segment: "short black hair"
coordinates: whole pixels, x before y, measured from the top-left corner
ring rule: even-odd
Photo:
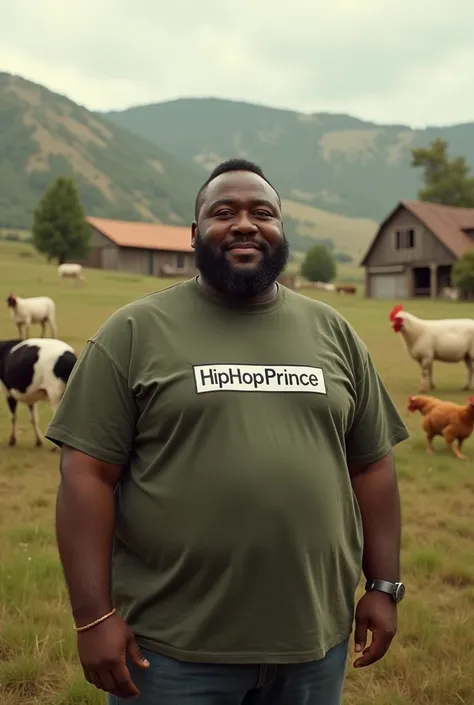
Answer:
[[[213,180],[217,177],[223,174],[235,171],[244,171],[251,172],[259,176],[270,185],[277,195],[279,204],[281,207],[281,202],[280,197],[276,189],[266,177],[260,167],[253,162],[242,158],[233,158],[222,162],[216,166],[199,190],[195,202],[195,219],[197,220],[207,186]]]

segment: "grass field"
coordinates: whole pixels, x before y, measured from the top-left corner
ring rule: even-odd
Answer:
[[[399,632],[386,658],[371,668],[357,672],[348,665],[345,702],[349,705],[474,705],[474,436],[464,447],[471,459],[462,463],[449,454],[438,439],[435,457],[426,457],[418,418],[406,412],[407,396],[417,390],[419,373],[388,324],[387,313],[392,304],[326,294],[324,298],[344,314],[368,344],[380,372],[412,433],[411,439],[395,449],[403,510],[403,535],[402,576],[407,586],[407,597],[399,609]],[[58,480],[58,455],[49,453],[49,446],[38,450],[34,446],[26,408],[19,408],[18,447],[8,449],[9,423],[6,403],[0,403],[0,705],[103,705],[105,697],[85,682],[75,653],[75,640],[54,536],[54,509]],[[165,285],[164,281],[90,270],[83,288],[67,281],[57,282],[55,266],[45,264],[27,245],[0,243],[0,297],[3,303],[10,290],[22,296],[46,294],[56,298],[59,336],[80,351],[86,340],[112,311],[132,300]],[[461,401],[467,396],[460,389],[465,379],[463,366],[436,365],[435,376],[440,397]],[[408,307],[413,313],[430,317],[473,315],[470,304],[414,302]],[[0,338],[14,337],[16,332],[5,304],[0,319]],[[39,412],[43,432],[50,418],[49,405],[43,404]]]

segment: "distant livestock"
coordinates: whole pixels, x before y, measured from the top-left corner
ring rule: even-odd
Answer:
[[[16,323],[20,338],[29,338],[30,325],[33,323],[40,323],[41,327],[41,337],[44,337],[45,333],[46,323],[50,326],[52,338],[56,338],[57,334],[56,319],[55,321],[56,307],[54,301],[49,297],[42,296],[38,297],[23,298],[10,294],[7,299],[7,304],[11,311],[12,320]]]
[[[338,294],[348,294],[352,295],[356,294],[357,290],[355,286],[351,285],[336,285],[335,289]]]
[[[463,390],[471,389],[474,370],[474,319],[447,319],[427,320],[419,318],[404,310],[402,305],[397,305],[392,310],[389,315],[393,331],[401,334],[407,351],[412,358],[419,363],[421,370],[420,392],[425,393],[428,389],[433,390],[435,386],[433,380],[433,364],[435,360],[450,363],[464,361],[467,368],[467,380]]]
[[[11,415],[11,433],[8,445],[14,446],[16,442],[16,414],[18,402],[23,402],[28,406],[36,440],[36,446],[42,446],[43,438],[39,427],[36,403],[48,399],[54,414],[65,391],[66,385],[77,359],[76,355],[72,347],[61,340],[49,338],[38,338],[23,341],[15,340],[0,341],[0,382],[4,389]]]
[[[313,288],[328,291],[335,291],[335,284],[330,282],[315,281],[313,282],[307,281],[302,284],[298,280],[298,284],[297,288]]]
[[[316,288],[321,289],[327,291],[335,291],[335,284],[331,282],[316,282]]]
[[[77,281],[84,281],[84,271],[82,265],[74,263],[66,263],[58,265],[58,278],[71,278]]]
[[[442,294],[442,298],[449,300],[456,301],[459,299],[460,295],[459,289],[451,287],[444,287],[441,293]]]

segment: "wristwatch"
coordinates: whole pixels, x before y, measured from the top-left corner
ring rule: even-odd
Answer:
[[[402,601],[405,595],[405,585],[401,582],[395,582],[395,583],[383,580],[375,579],[370,579],[366,581],[365,590],[377,590],[389,594],[392,598],[394,602],[398,603]]]

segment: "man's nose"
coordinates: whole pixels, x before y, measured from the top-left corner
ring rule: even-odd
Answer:
[[[258,228],[246,212],[241,212],[238,216],[232,226],[231,232],[235,233],[238,232],[244,234],[254,234],[258,232]]]

